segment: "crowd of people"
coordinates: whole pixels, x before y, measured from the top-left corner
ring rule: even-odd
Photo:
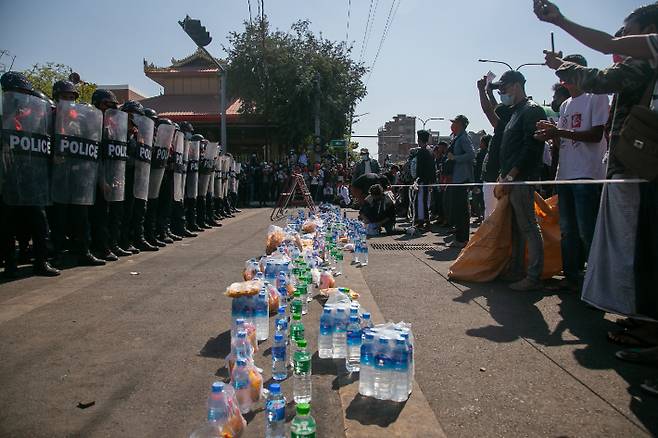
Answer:
[[[76,103],[79,94],[74,84],[68,81],[55,81],[52,92],[54,102],[34,87],[22,73],[10,71],[2,75],[2,165],[0,169],[0,255],[4,263],[4,277],[17,277],[19,263],[32,262],[35,275],[56,276],[61,272],[52,263],[61,267],[72,257],[77,265],[98,266],[144,251],[153,251],[184,238],[190,238],[207,229],[221,226],[220,221],[239,212],[236,205],[241,165],[216,144],[195,133],[191,123],[185,121],[179,125],[130,99],[120,105],[115,95],[107,89],[96,89],[91,97],[92,105]],[[32,255],[27,251],[32,241]]]

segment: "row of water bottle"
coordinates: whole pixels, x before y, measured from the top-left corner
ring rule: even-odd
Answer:
[[[379,399],[401,402],[407,399],[412,390],[414,375],[414,359],[413,336],[408,324],[400,323],[398,324],[382,324],[369,329],[364,332],[360,349],[360,370],[359,393],[365,396],[369,396]]]
[[[320,358],[346,359],[346,366],[348,371],[358,371],[358,355],[357,337],[360,341],[363,330],[373,326],[368,312],[360,313],[360,307],[358,302],[339,302],[325,304],[320,320],[318,340],[318,354]]]

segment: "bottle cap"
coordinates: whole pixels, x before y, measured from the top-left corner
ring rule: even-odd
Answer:
[[[328,314],[330,314],[332,309],[330,308],[325,307],[323,310],[323,313]]]
[[[271,394],[280,394],[281,390],[280,384],[276,383],[272,383],[269,387],[269,390]]]
[[[307,341],[305,339],[301,339],[297,341],[297,344],[298,348],[305,348],[307,345]]]
[[[245,323],[245,319],[241,318],[237,318],[235,321],[236,325],[241,325]]]
[[[345,312],[345,309],[343,307],[339,307],[335,310],[337,310],[337,312]]]
[[[308,415],[310,412],[310,404],[308,403],[300,403],[296,405],[296,410],[298,415]]]
[[[396,339],[396,344],[399,344],[404,345],[406,343],[405,339],[400,337]]]
[[[300,297],[301,295],[301,291],[299,289],[299,284],[298,287],[295,291],[294,294],[295,297]]]
[[[238,338],[246,338],[247,336],[247,332],[243,330],[240,330],[237,334]]]
[[[301,320],[301,314],[299,313],[294,313],[293,316],[293,320]]]
[[[369,312],[365,312],[362,314],[362,318],[367,320],[371,318],[371,314]]]
[[[239,366],[246,366],[246,361],[243,359],[238,359],[236,363],[238,367]]]
[[[284,306],[280,306],[278,309],[278,314],[285,314],[286,310],[286,307]]]
[[[385,337],[380,337],[379,339],[379,343],[382,344],[388,344],[389,338]]]
[[[283,340],[283,334],[279,332],[278,332],[276,333],[275,334],[274,339],[277,343],[278,342]]]
[[[350,315],[350,320],[351,324],[353,322],[358,322],[358,316],[356,315]]]
[[[375,339],[374,338],[374,334],[372,332],[368,331],[367,331],[365,335],[366,339],[371,340]]]
[[[219,381],[217,381],[213,383],[211,387],[211,392],[214,393],[219,393],[223,391],[224,387],[224,383]]]

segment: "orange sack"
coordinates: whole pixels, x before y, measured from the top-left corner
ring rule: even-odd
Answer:
[[[512,212],[507,195],[499,200],[493,213],[480,226],[450,268],[448,275],[449,279],[476,282],[487,282],[492,281],[505,271],[511,257],[512,237]],[[555,195],[546,201],[535,191],[535,211],[541,230],[544,242],[544,267],[542,278],[549,278],[560,273],[562,269],[561,248],[561,237],[559,223],[558,199]]]

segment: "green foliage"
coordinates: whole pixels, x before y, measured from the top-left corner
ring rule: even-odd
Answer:
[[[69,66],[62,64],[50,62],[44,64],[36,64],[29,70],[23,72],[31,82],[35,88],[52,98],[52,87],[55,82],[59,80],[68,80],[69,75],[73,70]],[[91,96],[97,87],[96,84],[86,82],[77,84],[77,88],[80,95],[78,102],[91,103]]]
[[[231,45],[229,52],[229,85],[231,93],[243,100],[242,113],[255,114],[266,118],[270,125],[276,126],[276,135],[281,143],[293,146],[303,145],[305,140],[314,133],[315,101],[320,100],[321,139],[344,138],[349,128],[350,115],[358,101],[365,97],[366,91],[362,78],[367,69],[351,59],[351,49],[342,42],[333,42],[312,33],[308,21],[295,22],[289,32],[270,31],[268,21],[245,23],[245,31],[231,33],[229,37]]]

